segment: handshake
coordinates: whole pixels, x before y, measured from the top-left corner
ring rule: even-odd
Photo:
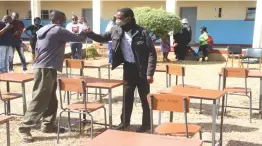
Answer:
[[[85,26],[83,29],[84,32],[87,33],[91,32],[91,28],[89,26]]]

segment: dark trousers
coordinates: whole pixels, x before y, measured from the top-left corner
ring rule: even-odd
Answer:
[[[200,53],[199,58],[203,58],[203,59],[208,56],[208,50],[209,52],[208,47],[208,45],[201,45],[199,48],[199,55]]]
[[[82,59],[82,47],[83,47],[82,43],[70,43],[71,50],[72,56],[71,58],[74,59]]]
[[[142,125],[145,126],[149,126],[150,124],[150,112],[149,105],[147,99],[147,95],[148,95],[150,91],[150,87],[148,82],[146,78],[141,78],[139,75],[136,65],[134,64],[129,63],[125,62],[124,65],[124,93],[125,103],[122,103],[126,105],[124,107],[123,105],[122,112],[124,112],[125,112],[125,117],[124,117],[123,118],[123,113],[122,113],[121,118],[121,122],[124,123],[124,119],[125,118],[125,125],[126,124],[130,124],[130,120],[132,112],[134,99],[134,93],[136,86],[138,89],[139,95],[141,100],[143,112],[142,121]]]
[[[35,50],[36,44],[36,40],[32,40],[31,39],[30,44],[32,50],[32,54],[35,55]]]
[[[16,49],[20,58],[23,69],[25,71],[27,70],[27,66],[24,54],[23,45],[22,47],[22,42],[18,42],[17,44],[16,42],[14,46],[13,44],[13,54],[10,59],[9,64],[9,71],[13,71],[13,63],[14,53]]]
[[[187,53],[187,44],[179,44],[175,47],[175,51],[176,59],[181,60],[185,60],[185,57]]]
[[[29,105],[20,127],[19,126],[19,131],[22,133],[26,133],[30,132],[31,128],[35,126],[39,120],[43,117],[43,123],[42,121],[43,128],[53,128],[55,125],[56,118],[58,105],[58,102],[56,94],[57,84],[57,71],[53,69],[49,69],[45,68],[43,69],[34,69],[34,77],[33,94],[33,98]]]

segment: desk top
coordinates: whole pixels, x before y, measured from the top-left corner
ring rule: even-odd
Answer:
[[[200,140],[183,138],[179,138],[170,136],[165,136],[149,134],[138,133],[121,131],[110,130],[109,129],[92,140],[85,142],[79,145],[84,146],[162,146],[202,146],[202,141]]]
[[[15,82],[19,83],[28,82],[34,80],[34,78],[33,74],[16,73],[0,73],[0,81],[11,82]]]
[[[165,65],[161,65],[156,67],[156,72],[166,72],[166,66]]]
[[[86,85],[87,87],[100,88],[105,88],[110,89],[123,85],[123,81],[121,80],[104,79],[99,78],[85,77],[76,77],[82,79],[86,81]]]
[[[0,116],[0,124],[3,124],[10,120],[14,118],[13,116]]]
[[[248,77],[251,78],[262,78],[262,72],[256,71],[249,71],[248,73]],[[222,74],[220,71],[219,73],[220,77]]]
[[[173,87],[162,90],[158,93],[167,94],[176,94],[184,96],[187,96],[191,98],[195,98],[209,100],[213,100],[218,99],[225,95],[226,93],[225,91],[219,90],[204,89],[190,88],[178,86],[173,86]]]
[[[84,63],[84,67],[87,68],[98,68],[110,66],[111,64],[108,63],[108,60],[94,60],[90,61],[85,61]]]

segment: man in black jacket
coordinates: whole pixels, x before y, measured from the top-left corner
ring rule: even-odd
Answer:
[[[137,86],[138,90],[142,104],[143,111],[142,126],[137,129],[137,132],[142,132],[146,131],[150,129],[150,114],[149,105],[147,99],[147,95],[150,91],[150,87],[149,84],[153,82],[153,76],[155,71],[157,60],[155,48],[152,42],[151,38],[146,30],[142,27],[136,24],[133,11],[129,8],[122,8],[117,11],[116,20],[116,26],[112,27],[112,29],[104,34],[100,35],[90,32],[87,36],[97,42],[106,42],[112,40],[112,47],[113,51],[112,56],[112,69],[114,69],[122,63],[124,63],[124,76],[123,74],[124,82],[124,105],[122,111],[121,120],[121,124],[117,128],[118,130],[126,128],[130,125],[130,120],[133,106],[134,96],[134,91]]]

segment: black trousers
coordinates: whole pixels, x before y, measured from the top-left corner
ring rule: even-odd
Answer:
[[[208,56],[208,50],[209,52],[208,47],[208,45],[201,45],[199,48],[199,52],[200,52],[203,54],[198,57],[202,58],[203,57],[204,58]]]
[[[147,95],[148,95],[150,91],[150,87],[148,82],[146,78],[141,78],[139,75],[139,73],[135,64],[133,64],[125,62],[124,65],[124,93],[125,103],[122,103],[126,105],[122,107],[121,123],[124,123],[124,119],[125,117],[125,125],[130,124],[130,120],[133,108],[134,98],[134,93],[136,86],[138,89],[139,95],[141,100],[143,112],[142,121],[142,125],[145,126],[149,126],[150,124],[150,112],[149,105],[147,99]],[[123,112],[125,112],[125,116],[124,118],[123,116]]]
[[[175,51],[176,59],[181,60],[185,60],[185,55],[186,57],[187,51],[188,49],[187,44],[179,44],[175,47]]]

